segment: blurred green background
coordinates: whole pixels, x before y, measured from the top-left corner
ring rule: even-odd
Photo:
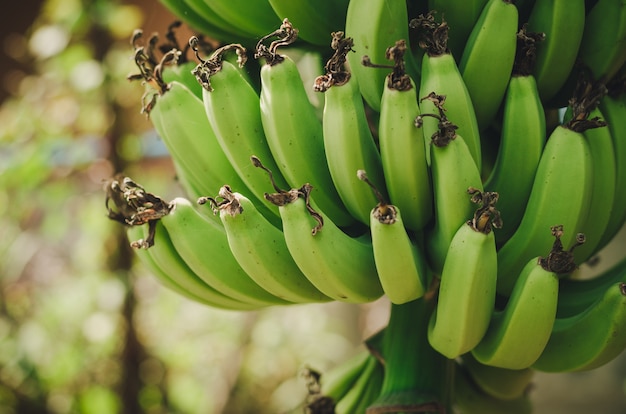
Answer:
[[[360,306],[337,303],[272,308],[256,312],[228,312],[200,306],[163,288],[135,261],[122,228],[105,217],[103,181],[121,170],[151,191],[168,199],[186,194],[177,185],[171,162],[145,116],[140,113],[141,86],[125,78],[135,70],[129,38],[134,29],[163,33],[174,18],[155,0],[52,0],[42,1],[22,0],[0,15],[0,414],[27,413],[281,413],[298,406],[305,396],[306,387],[300,371],[307,365],[323,372],[357,352],[361,341],[385,324],[388,313],[386,300]],[[564,375],[538,375],[533,394],[537,413],[626,413],[625,356],[593,372]],[[610,246],[623,252],[623,241]],[[183,27],[180,39],[189,38]],[[610,251],[603,262],[610,262]]]

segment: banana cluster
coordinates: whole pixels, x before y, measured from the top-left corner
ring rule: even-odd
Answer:
[[[117,175],[106,184],[108,216],[128,226],[128,236],[140,259],[165,285],[194,300],[222,309],[247,310],[269,306],[336,301],[365,304],[386,295],[392,306],[391,317],[377,344],[322,379],[308,404],[309,412],[382,412],[391,405],[402,411],[446,409],[436,402],[453,400],[462,412],[529,412],[526,392],[534,371],[561,372],[593,369],[615,358],[626,346],[626,258],[594,279],[581,281],[572,276],[580,264],[592,260],[626,222],[626,4],[621,0],[551,0],[514,2],[509,0],[435,0],[416,2],[381,0],[278,0],[252,1],[160,0],[170,10],[202,34],[222,42],[211,51],[201,36],[193,36],[185,47],[178,46],[171,27],[162,46],[155,35],[143,47],[139,30],[132,38],[139,74],[130,76],[148,85],[142,106],[170,153],[185,196],[167,202],[127,177]],[[290,51],[306,51],[327,60],[323,70],[311,85],[303,82],[304,72],[317,70],[293,59]],[[453,380],[443,372],[425,381],[421,372],[439,372],[442,366],[457,372]],[[452,382],[456,391],[452,397],[440,391]],[[323,103],[314,105],[312,93]]]

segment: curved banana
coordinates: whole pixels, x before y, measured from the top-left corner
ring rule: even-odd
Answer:
[[[615,153],[610,129],[605,125],[600,127],[587,130],[583,132],[589,146],[592,164],[593,174],[588,217],[580,231],[585,234],[586,238],[585,244],[578,248],[574,254],[577,263],[584,263],[598,252],[602,237],[606,230],[612,214],[612,210],[617,189],[616,184],[617,171]],[[589,117],[604,121],[604,116],[598,107],[590,112]]]
[[[457,133],[464,139],[479,170],[482,168],[481,141],[475,109],[467,87],[454,58],[447,46],[449,27],[445,20],[438,24],[434,19],[434,15],[430,13],[411,20],[410,24],[412,28],[416,29],[420,47],[424,49],[425,53],[422,59],[420,84],[419,88],[420,108],[422,113],[439,114],[439,109],[434,101],[426,97],[433,93],[446,97],[445,103],[446,117],[454,122],[458,126]],[[423,124],[424,138],[428,140],[438,129],[438,123],[436,119],[425,118]]]
[[[462,365],[457,365],[454,377],[453,392],[452,398],[454,405],[460,413],[467,414],[479,413],[482,414],[529,414],[533,411],[532,402],[527,395],[523,395],[514,399],[498,399],[482,391],[477,384],[473,383],[470,375]]]
[[[504,225],[496,235],[497,244],[501,245],[509,239],[517,228],[521,220],[530,195],[536,171],[546,140],[546,122],[544,110],[539,94],[537,83],[532,73],[535,39],[522,30],[518,34],[519,40],[518,47],[521,52],[517,55],[512,74],[505,95],[503,105],[502,125],[500,133],[500,140],[494,166],[484,184],[485,190],[499,192],[498,208],[504,219]]]
[[[160,267],[154,261],[148,249],[134,249],[134,251],[142,265],[157,279],[160,284],[182,296],[193,301],[206,305],[216,307],[214,302],[207,302],[205,299],[201,298],[190,291],[182,288],[178,283],[174,282],[170,276]],[[144,230],[139,226],[131,226],[127,228],[127,236],[129,240],[139,240],[145,237]]]
[[[349,0],[268,0],[277,15],[282,18],[288,18],[298,29],[299,33],[299,37],[309,43],[320,46],[327,46],[329,37],[332,32],[340,31],[344,31],[347,11]]]
[[[106,194],[105,205],[110,219],[132,227],[129,231],[130,237],[130,245],[137,250],[144,250],[149,249],[149,259],[142,255],[150,267],[160,269],[157,273],[157,277],[165,276],[172,281],[170,285],[179,287],[190,295],[214,306],[227,309],[253,309],[265,306],[259,306],[259,302],[253,304],[237,300],[223,294],[207,284],[192,271],[177,252],[161,220],[171,213],[173,206],[154,194],[148,192],[130,178],[119,174],[106,182]]]
[[[494,312],[488,329],[481,341],[471,351],[473,356],[480,362],[486,365],[513,370],[518,370],[528,368],[538,359],[548,340],[556,317],[556,309],[558,297],[558,279],[555,273],[544,268],[540,263],[539,258],[533,258],[527,263],[518,277],[510,297],[504,310]]]
[[[356,353],[345,361],[327,371],[322,373],[319,379],[319,391],[307,405],[307,407],[312,413],[321,412],[323,408],[331,405],[333,406],[352,388],[370,360],[376,358],[367,350],[361,350]]]
[[[371,214],[370,227],[375,264],[382,288],[389,299],[393,304],[403,304],[422,297],[425,293],[426,269],[425,259],[422,252],[415,242],[411,240],[405,228],[399,208],[380,199],[379,203],[373,208]],[[375,194],[379,197],[378,191],[368,179],[365,171],[361,170],[358,172],[359,178],[371,186]]]
[[[582,312],[573,316],[556,319],[551,336],[541,356],[533,365],[534,369],[545,372],[564,372],[590,370],[603,365],[618,356],[626,347],[626,331],[624,327],[626,323],[626,283],[619,282],[610,286],[599,300]]]
[[[205,193],[199,188],[201,185],[198,178],[196,178],[194,172],[179,158],[181,157],[172,150],[167,149],[168,153],[172,159],[172,162],[176,180],[181,186],[186,195],[193,199],[199,197]],[[162,117],[158,116],[156,117],[152,117],[150,121],[159,137],[163,136],[165,130],[163,126]],[[211,217],[211,219],[215,219],[215,217]]]
[[[372,357],[366,360],[366,364],[351,388],[336,402],[333,413],[338,414],[342,414],[365,413],[367,407],[376,397],[380,391],[380,387],[382,383],[384,372],[384,368],[380,361]]]
[[[545,33],[545,39],[537,45],[536,63],[532,72],[537,82],[537,86],[542,102],[548,102],[563,87],[575,64],[583,34],[585,22],[585,0],[543,0],[535,1],[530,13],[527,26],[529,31],[540,33]]]
[[[207,20],[207,15],[198,13],[198,11],[184,0],[159,0],[168,10],[178,18],[186,22],[192,28],[214,39],[222,39],[225,41],[237,41],[242,34],[243,33],[234,33],[231,29],[227,30],[214,20]]]
[[[498,111],[510,77],[516,50],[516,35],[518,28],[518,11],[514,3],[510,0],[489,0],[484,7],[468,39],[459,63],[459,69],[463,77],[473,103],[478,123],[479,129],[483,130],[488,127]]]
[[[207,22],[225,33],[231,34],[230,36],[213,38],[222,42],[241,42],[249,45],[253,44],[256,35],[243,27],[233,24],[232,22],[225,19],[212,8],[212,3],[204,0],[178,0],[182,3],[185,3],[188,7],[200,16]]]
[[[519,226],[512,236],[498,251],[498,293],[504,296],[509,296],[517,278],[525,264],[532,258],[540,255],[549,250],[552,243],[547,230],[556,225],[561,225],[568,231],[563,239],[563,245],[571,245],[576,234],[586,220],[590,202],[591,185],[593,171],[589,146],[582,133],[575,129],[584,129],[587,121],[580,121],[572,124],[560,125],[550,134],[539,162],[528,202]]]
[[[161,223],[157,220],[154,235],[154,245],[149,247],[147,253],[156,266],[176,284],[186,291],[213,307],[232,310],[250,310],[262,308],[263,306],[241,302],[224,295],[203,282],[187,265],[179,255],[175,249],[165,229]],[[149,235],[142,225],[133,227],[141,227],[138,234],[133,230],[130,231],[131,245],[137,249],[146,249],[144,242]],[[141,237],[135,238],[140,235]]]
[[[176,64],[182,52],[176,49],[169,49],[157,63],[154,53],[157,39],[156,35],[151,37],[148,48],[139,46],[137,41],[141,36],[141,31],[137,31],[133,34],[132,43],[135,48],[134,60],[141,73],[129,76],[131,80],[141,79],[150,86],[143,98],[142,112],[148,115],[157,133],[165,143],[167,149],[173,160],[176,171],[185,190],[195,197],[210,189],[211,183],[219,182],[223,179],[240,180],[228,163],[224,163],[224,154],[213,140],[197,140],[199,132],[186,124],[182,114],[195,116],[202,115],[197,112],[199,100],[192,91],[179,82],[166,83],[163,76],[169,67]],[[205,116],[198,117],[200,123],[204,118],[205,124],[200,126],[205,127],[210,138],[213,134]],[[218,167],[224,165],[223,171],[215,171],[212,160],[216,162]],[[178,131],[172,130],[179,127]],[[203,175],[207,175],[208,181]]]
[[[381,158],[368,123],[362,96],[359,91],[358,78],[343,70],[346,54],[351,51],[352,42],[351,38],[343,38],[343,33],[335,33],[333,43],[335,54],[326,65],[327,73],[317,78],[314,86],[316,90],[325,94],[325,102],[323,114],[323,125],[324,145],[330,174],[340,197],[350,214],[362,223],[369,224],[369,217],[372,206],[378,202],[371,191],[359,181],[356,172],[361,169],[366,170],[371,180],[386,198],[386,190]],[[351,154],[347,158],[344,154]]]
[[[314,286],[327,296],[339,301],[356,303],[370,302],[382,296],[383,292],[375,267],[372,245],[369,235],[353,237],[345,233],[338,227],[322,212],[313,208],[310,202],[312,187],[305,184],[302,188],[286,191],[275,188],[279,192],[272,194],[266,194],[267,199],[278,206],[282,220],[284,237],[292,257],[300,269]]]
[[[234,27],[251,34],[257,39],[267,33],[273,30],[273,28],[279,25],[282,19],[275,13],[268,0],[256,0],[253,2],[246,0],[204,0],[205,3],[220,17]]]
[[[527,368],[515,370],[496,367],[483,364],[476,360],[471,352],[461,356],[462,364],[474,384],[486,394],[494,398],[502,400],[511,400],[520,398],[524,396],[532,385],[532,381],[535,371],[531,368]]]
[[[385,181],[391,202],[404,212],[403,221],[407,228],[414,231],[421,231],[433,217],[432,192],[422,129],[415,128],[414,120],[420,113],[417,101],[416,87],[409,75],[404,72],[404,56],[407,51],[405,41],[401,40],[387,50],[387,57],[395,61],[393,72],[388,75],[382,97],[378,128],[378,138]]]
[[[561,280],[559,286],[559,299],[557,307],[557,317],[561,318],[575,315],[583,311],[600,298],[610,285],[620,282],[626,283],[626,257],[617,262],[605,271],[598,275],[585,279],[566,278]]]
[[[604,83],[609,82],[626,61],[626,0],[599,0],[586,15],[585,26],[577,58],[590,69],[595,79]]]
[[[460,226],[450,243],[442,271],[436,308],[431,317],[428,329],[428,340],[433,348],[448,358],[453,359],[471,350],[480,342],[488,328],[496,297],[497,257],[492,225],[496,227],[500,226],[498,213],[494,206],[498,194],[481,192],[476,189],[469,189],[473,201],[482,205],[476,210],[473,218]]]
[[[194,75],[192,74],[192,70],[196,67],[196,63],[192,61],[186,61],[188,62],[181,63],[171,67],[169,66],[163,71],[163,80],[168,84],[172,84],[173,82],[177,82],[187,87],[201,102],[202,96],[202,90]]]
[[[203,100],[206,118],[214,130],[216,138],[234,169],[251,193],[241,192],[263,201],[258,207],[265,206],[262,211],[266,217],[277,216],[277,209],[263,199],[263,193],[271,189],[265,177],[257,172],[250,162],[250,157],[254,155],[264,159],[274,173],[274,177],[279,185],[286,186],[286,182],[275,163],[263,131],[259,96],[235,65],[223,59],[223,55],[230,50],[235,50],[240,59],[238,64],[242,67],[246,60],[245,51],[240,45],[229,45],[216,50],[206,61],[197,56],[201,62],[194,71],[199,81],[203,86]],[[197,41],[192,38],[189,42],[194,46]],[[213,190],[204,194],[215,194]],[[222,181],[222,184],[234,184]]]
[[[297,39],[299,33],[286,18],[279,29],[263,38],[258,42],[254,58],[265,60],[260,72],[261,80],[260,107],[262,124],[268,144],[274,159],[280,171],[290,185],[295,186],[308,181],[312,186],[321,190],[316,197],[316,202],[338,226],[347,226],[354,223],[355,219],[347,212],[335,188],[328,167],[324,146],[323,127],[316,110],[309,100],[298,68],[292,59],[277,52],[278,47],[290,44]],[[262,41],[272,37],[278,37],[267,47]]]
[[[437,117],[440,129],[433,137],[430,144],[432,185],[433,189],[435,218],[432,228],[427,229],[427,255],[431,267],[436,274],[441,273],[450,242],[459,228],[473,213],[474,207],[471,201],[467,196],[467,188],[472,187],[482,191],[482,182],[479,171],[463,138],[455,133],[456,125],[451,123],[445,116],[443,107],[444,97],[431,94],[429,98],[434,100],[441,114]],[[420,126],[423,119],[429,115],[423,114],[416,118],[416,125]]]
[[[247,303],[266,306],[275,305],[285,305],[291,303],[273,295],[261,287],[249,277],[245,270],[240,266],[229,247],[226,233],[222,225],[209,219],[206,214],[200,213],[188,199],[178,197],[170,202],[171,209],[169,213],[161,218],[161,223],[166,230],[174,247],[180,256],[193,272],[211,287],[229,297]]]
[[[347,55],[350,69],[357,81],[360,92],[367,103],[376,112],[380,112],[380,104],[387,73],[382,70],[371,69],[362,65],[362,57],[366,55],[374,62],[384,62],[386,49],[400,39],[404,39],[409,43],[409,23],[406,2],[400,1],[378,0],[350,0],[347,11],[345,29],[346,36],[354,40],[353,52]],[[407,54],[407,71],[413,79],[418,79],[417,64],[411,59],[411,54]]]
[[[216,135],[206,116],[202,102],[184,85],[177,82],[172,82],[167,91],[158,99],[157,104],[151,111],[151,118],[161,118],[154,125],[167,147],[172,152],[174,160],[183,165],[185,170],[190,171],[194,180],[194,187],[206,193],[213,193],[225,183],[241,186],[242,192],[246,193],[250,192],[229,161],[217,140]]]
[[[451,0],[428,0],[428,9],[435,11],[440,14],[450,27],[451,29],[447,42],[450,52],[458,61],[462,55],[466,42],[485,5],[488,0],[469,0],[465,1]]]
[[[559,225],[551,228],[555,241],[552,249],[546,257],[534,257],[525,265],[517,279],[504,310],[494,312],[488,329],[481,341],[471,351],[473,356],[483,364],[506,369],[517,370],[528,368],[539,358],[549,339],[556,316],[559,286],[559,274],[566,273],[576,266],[573,260],[572,249],[564,251],[560,240],[563,230]],[[584,242],[584,235],[574,246],[575,248]]]
[[[600,102],[599,108],[605,118],[613,143],[615,158],[615,166],[616,170],[614,199],[609,220],[606,226],[606,229],[597,247],[602,248],[611,241],[622,227],[626,221],[626,193],[620,189],[626,188],[626,142],[624,130],[626,132],[626,95],[620,90],[609,89],[609,95],[602,98]]]
[[[219,192],[220,202],[213,200],[214,208],[218,209],[220,217],[226,231],[231,252],[248,275],[261,287],[275,296],[294,303],[326,302],[332,300],[320,292],[301,272],[289,253],[282,231],[277,228],[258,211],[250,200],[241,194],[232,192],[229,186],[223,186]]]

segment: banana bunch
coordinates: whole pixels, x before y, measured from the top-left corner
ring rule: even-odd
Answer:
[[[326,374],[309,373],[308,412],[444,412],[529,412],[528,388],[534,371],[561,372],[587,370],[606,364],[626,349],[626,258],[588,281],[577,278],[579,265],[593,262],[626,222],[626,6],[625,0],[471,0],[434,0],[414,2],[383,0],[306,1],[160,0],[199,33],[181,47],[173,33],[180,23],[171,25],[161,45],[156,34],[143,45],[141,30],[131,40],[139,73],[128,78],[142,81],[145,89],[142,109],[167,147],[179,181],[186,193],[168,202],[121,174],[105,185],[108,217],[127,226],[129,240],[141,260],[165,286],[206,305],[240,311],[270,306],[337,301],[360,304],[386,297],[392,306],[389,324],[362,354]],[[216,48],[204,36],[218,40]]]

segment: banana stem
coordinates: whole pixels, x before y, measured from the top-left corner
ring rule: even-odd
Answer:
[[[391,304],[391,313],[389,323],[384,332],[382,342],[382,356],[385,367],[385,373],[381,393],[377,400],[367,410],[367,414],[393,413],[398,412],[442,413],[450,412],[450,387],[453,367],[447,359],[433,349],[428,342],[427,331],[430,316],[434,308],[431,297],[424,297],[401,305]]]

